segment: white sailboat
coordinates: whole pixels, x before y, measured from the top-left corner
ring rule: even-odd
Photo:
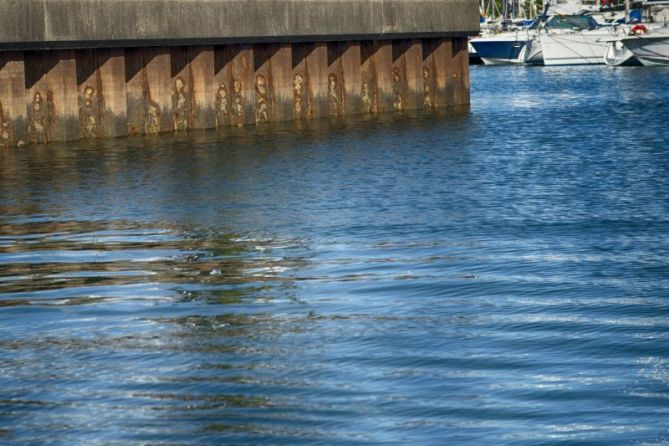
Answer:
[[[604,64],[604,57],[610,44],[605,39],[612,38],[614,31],[609,27],[601,27],[591,16],[575,15],[573,16],[554,16],[548,21],[544,30],[535,38],[540,42],[544,65],[562,65]]]
[[[601,29],[585,30],[579,32],[559,34],[547,34],[540,37],[543,56],[545,66],[564,65],[605,64],[604,57],[608,49],[609,43],[603,40],[611,37],[611,30],[606,28]]]

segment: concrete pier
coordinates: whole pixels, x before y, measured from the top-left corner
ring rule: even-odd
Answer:
[[[478,32],[478,7],[476,1],[468,0],[129,0],[0,0],[0,146],[48,143],[52,141],[154,134],[229,126],[264,125],[269,122],[408,110],[468,104],[469,100],[467,36]]]

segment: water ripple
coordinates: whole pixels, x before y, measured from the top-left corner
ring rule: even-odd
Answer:
[[[662,69],[534,68],[510,67],[493,70],[472,68],[472,105],[469,109],[345,121],[329,120],[220,134],[207,132],[154,139],[30,147],[0,151],[0,444],[136,445],[145,444],[356,444],[661,445],[669,439],[669,249],[669,158],[665,149],[669,80]]]

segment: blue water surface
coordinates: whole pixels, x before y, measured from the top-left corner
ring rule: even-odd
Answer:
[[[665,69],[471,67],[472,103],[469,109],[194,133],[188,135],[4,149],[0,151],[0,445],[154,445],[274,444],[439,445],[669,445],[669,71]]]

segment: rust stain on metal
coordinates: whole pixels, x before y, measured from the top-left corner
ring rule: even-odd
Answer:
[[[161,112],[160,107],[156,102],[152,100],[150,88],[146,72],[146,67],[142,67],[143,97],[143,106],[142,108],[144,124],[144,131],[146,135],[156,135],[160,133]]]
[[[305,84],[304,77],[298,73],[293,76],[292,82],[293,86],[294,114],[297,119],[299,119],[302,117],[303,109],[303,96]]]
[[[216,115],[215,118],[215,124],[217,128],[222,126],[226,124],[228,120],[229,110],[229,101],[227,89],[226,85],[222,81],[219,85],[217,92],[216,91],[215,104]]]
[[[242,89],[242,82],[236,79],[233,82],[233,92],[232,105],[233,119],[232,121],[233,125],[242,126],[244,125],[244,101]]]
[[[260,124],[267,123],[269,120],[269,111],[268,88],[267,79],[262,75],[257,75],[255,80],[256,100],[255,123]]]
[[[180,76],[175,79],[172,95],[173,129],[175,133],[182,131],[187,131],[191,122],[192,107],[191,98],[191,91],[187,90],[185,82],[183,78]]]
[[[53,92],[49,90],[47,93],[46,104],[39,90],[34,93],[32,102],[29,111],[29,133],[30,141],[36,144],[48,144],[51,140],[52,131],[55,124],[55,110],[53,100]]]
[[[82,90],[78,99],[79,129],[81,138],[88,139],[99,138],[103,136],[103,123],[105,107],[105,101],[102,92],[102,81],[97,59],[94,55],[95,68],[92,79],[88,79],[95,81],[94,86],[89,83],[84,85]]]
[[[48,142],[52,142],[52,136],[56,121],[56,117],[54,99],[54,94],[51,90],[47,90],[46,109],[47,112],[46,116],[47,118]]]
[[[98,135],[98,131],[100,123],[100,115],[98,102],[94,96],[95,92],[94,88],[90,86],[86,86],[83,92],[83,96],[80,100],[79,110],[81,131],[82,137],[87,138],[96,138]]]
[[[342,103],[339,90],[338,79],[337,75],[331,72],[328,76],[328,106],[330,115],[339,116],[341,113]]]
[[[12,130],[10,117],[8,112],[5,112],[3,109],[2,102],[0,102],[0,147],[7,148],[11,146],[13,138],[12,135]]]
[[[370,91],[370,87],[368,82],[363,82],[361,88],[361,97],[362,113],[369,113],[373,112],[373,101],[372,92]]]
[[[424,65],[423,70],[423,92],[424,106],[426,109],[430,109],[434,107],[432,95],[433,94],[432,89],[432,76],[430,68]]]
[[[361,77],[362,81],[361,88],[361,111],[364,113],[376,113],[378,110],[378,78],[376,64],[374,55],[375,49],[374,44],[368,42],[361,45]]]
[[[316,116],[314,104],[314,94],[312,82],[309,69],[309,64],[305,64],[305,72],[306,94],[307,94],[306,101],[306,114],[307,118],[312,118]]]
[[[393,106],[394,110],[398,111],[402,111],[404,109],[404,105],[402,95],[402,76],[400,68],[394,67],[392,71],[393,91]]]

